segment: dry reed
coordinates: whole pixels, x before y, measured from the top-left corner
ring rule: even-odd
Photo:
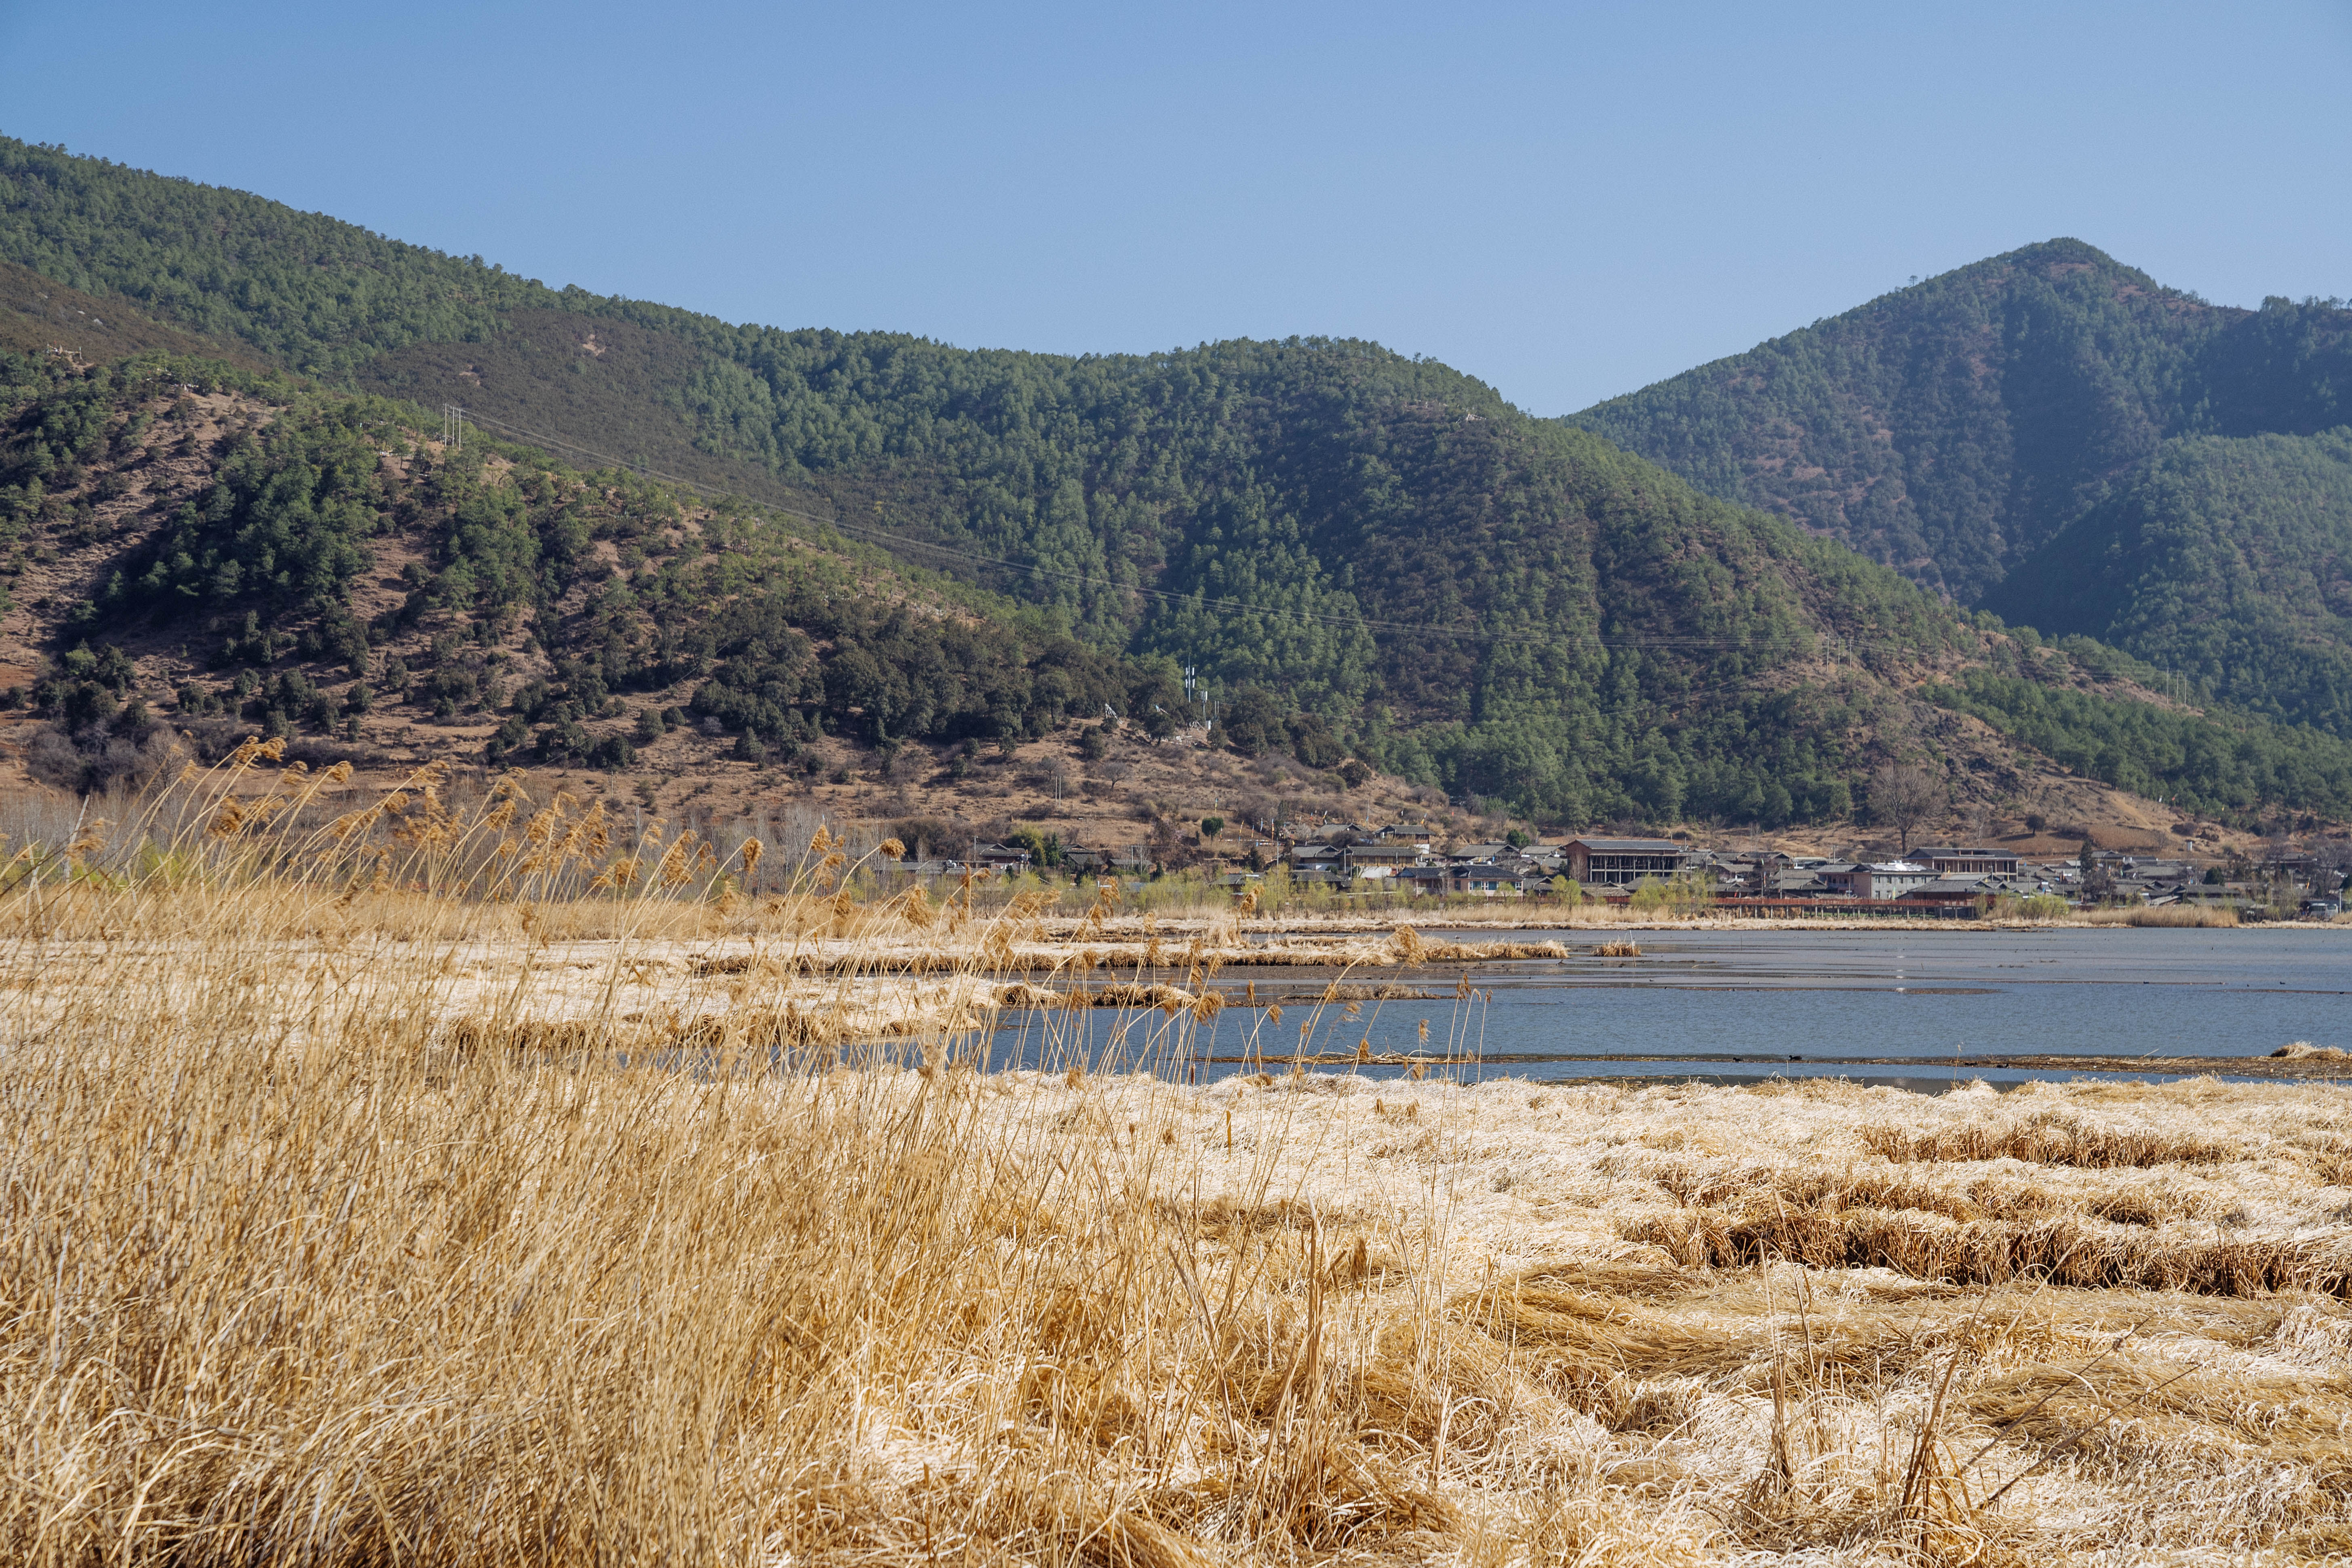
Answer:
[[[2085,917],[2091,924],[2119,924],[2140,928],[2234,929],[2242,923],[2238,913],[2231,908],[2189,904],[2177,904],[2090,910]]]
[[[1219,1026],[1201,988],[1060,953],[1050,986],[994,979],[1039,934],[1037,909],[856,896],[856,857],[819,837],[772,898],[741,894],[750,857],[677,834],[597,845],[589,814],[503,792],[461,812],[415,788],[298,830],[305,781],[275,777],[151,806],[149,823],[39,849],[0,902],[0,1119],[7,1224],[0,1237],[0,1552],[27,1564],[746,1563],[1696,1563],[1804,1552],[1810,1561],[1982,1563],[2326,1551],[2343,1533],[2341,1200],[2314,1180],[2352,1125],[2340,1090],[2040,1090],[1998,1114],[1967,1093],[1939,1106],[1835,1086],[1552,1089],[1288,1072],[1192,1084],[1104,1069],[1073,1001],[1157,1021],[1181,1040]],[[1025,1007],[1068,1055],[1050,1073],[980,1070],[998,1007]]]
[[[1873,1126],[1861,1130],[1862,1143],[1874,1152],[1897,1162],[1972,1162],[2008,1158],[2028,1163],[2094,1169],[2153,1166],[2169,1163],[2212,1164],[2239,1155],[2227,1142],[2171,1130],[2089,1125],[2075,1118],[2044,1115],[2017,1120],[1985,1121],[1928,1131],[1890,1126]]]

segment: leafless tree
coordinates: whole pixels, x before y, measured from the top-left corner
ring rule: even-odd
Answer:
[[[1179,867],[1189,864],[1195,858],[1182,840],[1179,823],[1164,817],[1153,821],[1149,835],[1150,848],[1154,862],[1165,867]]]
[[[1910,833],[1923,821],[1941,811],[1946,800],[1943,784],[1927,770],[1915,764],[1888,763],[1876,769],[1869,784],[1868,803],[1874,818],[1897,829],[1901,853],[1907,854]]]

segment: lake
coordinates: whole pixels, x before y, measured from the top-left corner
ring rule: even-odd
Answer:
[[[2352,929],[2311,927],[2225,931],[2115,928],[1981,931],[1566,931],[1510,932],[1514,941],[1559,941],[1577,957],[1471,966],[1469,998],[1456,998],[1461,966],[1398,971],[1223,971],[1215,985],[1230,1000],[1286,998],[1279,1023],[1263,1007],[1233,1006],[1206,1026],[1124,1011],[1009,1015],[989,1042],[992,1066],[1061,1066],[1082,1053],[1094,1065],[1152,1065],[1202,1078],[1286,1064],[1299,1048],[1324,1055],[1422,1053],[1453,1059],[1448,1075],[1500,1073],[1538,1079],[1697,1075],[1715,1080],[1828,1074],[1931,1089],[1979,1078],[1997,1084],[2081,1075],[2063,1070],[1955,1066],[1958,1058],[1986,1054],[2098,1057],[2263,1057],[2293,1040],[2352,1047]],[[1441,994],[1433,1000],[1364,1001],[1354,1016],[1314,1000],[1332,979],[1349,984],[1402,984]],[[1590,957],[1593,943],[1619,936],[1640,943],[1639,959]],[[1492,931],[1424,933],[1454,941],[1494,940]],[[1361,1071],[1393,1078],[1405,1068],[1373,1064]]]

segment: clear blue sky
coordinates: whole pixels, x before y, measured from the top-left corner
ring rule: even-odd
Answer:
[[[528,4],[66,5],[0,0],[1,132],[276,198],[541,278],[778,325],[905,330],[961,344],[1069,352],[1150,350],[1232,336],[1357,335],[1455,364],[1537,414],[1570,412],[1932,274],[2031,241],[2068,234],[2220,302],[2352,292],[2352,3],[1865,5],[998,6]]]

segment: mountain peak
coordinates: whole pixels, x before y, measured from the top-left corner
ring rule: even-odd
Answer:
[[[2026,246],[1940,275],[1833,318],[1570,417],[1723,497],[1775,510],[1964,602],[1975,603],[2171,436],[2199,429],[2311,431],[2352,416],[2333,388],[2349,385],[2346,321],[2285,313],[2266,328],[2250,312],[2207,306],[2079,239],[2063,237]]]

